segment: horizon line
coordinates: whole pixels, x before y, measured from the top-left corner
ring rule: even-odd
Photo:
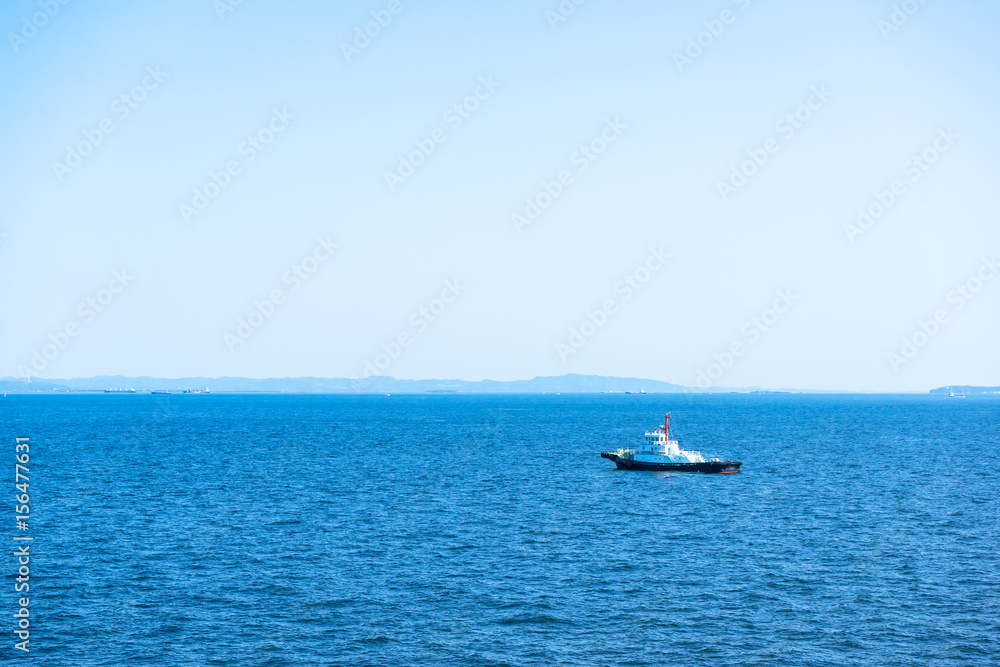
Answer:
[[[390,383],[428,383],[478,385],[486,383],[496,385],[511,385],[537,382],[580,379],[592,382],[606,380],[613,384],[622,382],[653,383],[674,388],[663,391],[647,391],[648,388],[634,387],[630,389],[618,386],[605,389],[567,387],[506,392],[495,391],[487,393],[546,394],[553,393],[582,394],[613,393],[654,393],[659,394],[688,393],[704,394],[719,393],[786,393],[809,394],[860,394],[881,395],[924,394],[953,389],[966,390],[990,390],[975,393],[1000,393],[1000,387],[952,384],[926,389],[890,391],[851,389],[827,389],[771,388],[754,385],[735,387],[711,385],[707,387],[684,385],[657,379],[574,373],[566,373],[561,375],[537,375],[531,378],[508,380],[497,380],[486,378],[479,380],[468,380],[453,378],[398,378],[387,375],[374,375],[361,378],[353,377],[297,376],[269,377],[225,376],[187,376],[168,378],[145,375],[98,375],[71,378],[17,377],[10,376],[0,377],[0,383],[14,383],[26,388],[34,383],[43,384],[76,383],[113,379],[144,384],[149,382],[216,381],[272,382],[314,380],[344,382],[349,386],[327,388],[319,391],[308,388],[285,389],[223,388],[213,393],[226,394],[253,393],[259,394],[280,393],[314,394],[352,393],[385,393],[385,388],[373,388],[369,384]],[[458,387],[407,391],[403,388],[394,389],[396,394],[457,393],[484,393],[464,391]],[[118,389],[123,387],[106,387],[102,386],[86,387],[66,387],[64,391],[87,393]],[[172,389],[167,387],[155,388],[142,387],[134,393]],[[58,392],[58,388],[51,388],[48,392]]]

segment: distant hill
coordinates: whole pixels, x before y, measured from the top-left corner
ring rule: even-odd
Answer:
[[[957,394],[973,395],[982,394],[1000,394],[1000,387],[966,386],[948,386],[933,389],[928,393],[935,394],[949,394],[953,392]]]
[[[386,376],[374,376],[362,379],[305,377],[256,379],[233,377],[210,378],[196,377],[169,379],[146,377],[105,376],[73,379],[34,379],[30,382],[10,377],[0,379],[0,391],[17,393],[36,392],[84,392],[101,391],[111,388],[134,388],[138,393],[157,390],[175,392],[208,388],[215,393],[246,392],[283,393],[557,393],[641,392],[656,393],[672,393],[690,391],[688,387],[654,380],[569,374],[555,377],[538,377],[528,380],[505,381],[421,380],[402,380]],[[713,391],[732,391],[724,388],[713,388]]]

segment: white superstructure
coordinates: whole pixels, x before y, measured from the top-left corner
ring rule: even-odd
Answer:
[[[701,463],[706,461],[700,452],[680,450],[677,440],[669,440],[669,416],[667,416],[664,426],[645,432],[643,441],[638,448],[630,449],[622,449],[617,451],[618,456],[627,460],[648,463]]]

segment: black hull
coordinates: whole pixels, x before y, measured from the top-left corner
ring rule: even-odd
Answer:
[[[740,471],[741,461],[709,461],[697,463],[657,463],[643,462],[622,458],[611,452],[603,452],[601,456],[614,462],[617,468],[623,470],[664,471],[685,472],[720,473],[735,473]]]

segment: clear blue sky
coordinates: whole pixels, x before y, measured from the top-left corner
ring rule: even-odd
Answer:
[[[234,7],[206,0],[143,3],[10,0],[0,9],[2,106],[0,253],[0,376],[74,377],[108,373],[132,375],[357,376],[380,361],[384,373],[403,378],[513,379],[573,372],[646,377],[693,385],[719,356],[715,385],[918,391],[947,383],[1000,384],[1000,283],[983,262],[999,253],[997,128],[1000,9],[993,2],[912,2],[893,18],[893,2],[584,2],[562,21],[557,0],[482,3],[423,1],[333,3],[246,0]],[[846,227],[880,197],[889,205],[866,229]],[[214,173],[226,186],[195,215],[189,214]],[[374,16],[386,23],[367,44],[344,50]],[[399,163],[421,144],[429,154],[412,171]],[[528,225],[511,216],[532,213],[527,197],[549,205]],[[67,146],[88,153],[69,171]]]

